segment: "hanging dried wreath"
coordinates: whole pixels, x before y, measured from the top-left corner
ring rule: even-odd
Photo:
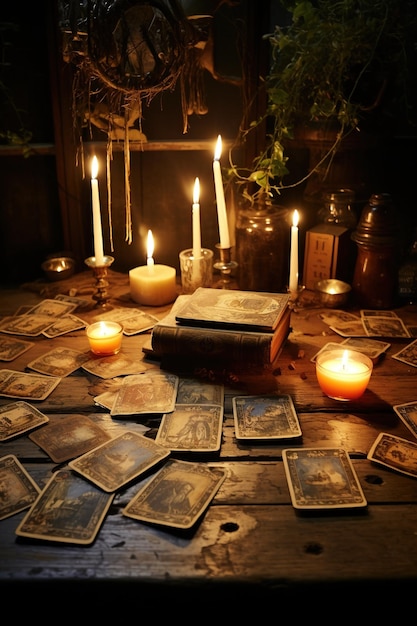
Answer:
[[[63,59],[76,65],[73,88],[73,122],[79,144],[78,156],[81,161],[84,176],[84,161],[82,131],[88,124],[91,133],[91,124],[105,132],[107,136],[106,164],[109,219],[111,232],[111,182],[110,169],[113,141],[123,141],[124,153],[126,209],[126,242],[132,243],[130,187],[130,141],[148,141],[142,130],[142,104],[163,91],[172,90],[180,78],[183,119],[183,133],[187,132],[189,115],[193,113],[203,114],[207,112],[204,100],[202,55],[210,37],[211,16],[207,15],[188,19],[178,0],[63,0],[60,4],[60,28],[63,34]]]

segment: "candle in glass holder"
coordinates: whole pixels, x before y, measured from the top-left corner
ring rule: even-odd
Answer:
[[[101,356],[106,356],[116,354],[120,351],[122,339],[123,329],[119,323],[107,321],[100,321],[92,324],[87,327],[86,332],[90,347],[90,350],[95,354]]]
[[[316,362],[316,371],[317,379],[322,390],[328,397],[338,400],[345,400],[343,401],[355,400],[361,397],[367,388],[371,375],[373,367],[372,360],[364,354],[357,351],[339,349],[341,350],[330,350],[318,355]]]

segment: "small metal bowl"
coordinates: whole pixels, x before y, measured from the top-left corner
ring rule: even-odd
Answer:
[[[352,287],[347,283],[337,279],[324,279],[317,282],[315,286],[315,291],[319,294],[320,302],[324,307],[331,308],[339,308],[344,306],[347,304]]]
[[[41,266],[48,280],[55,282],[68,278],[74,274],[75,264],[73,259],[68,257],[56,257],[47,259],[43,262]]]

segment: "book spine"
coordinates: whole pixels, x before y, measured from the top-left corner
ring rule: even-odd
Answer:
[[[250,365],[266,365],[270,363],[271,357],[271,344],[273,335],[264,333],[244,333],[196,328],[180,326],[175,327],[161,326],[156,325],[152,332],[152,348],[157,354],[184,357],[198,358],[204,361],[208,360],[212,361],[223,360],[229,363],[240,363]]]

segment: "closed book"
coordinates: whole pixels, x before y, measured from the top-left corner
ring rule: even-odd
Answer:
[[[207,288],[199,287],[176,312],[176,321],[182,325],[226,329],[233,330],[256,331],[273,333],[278,326],[289,305],[289,294],[283,293],[270,293]]]
[[[268,332],[211,328],[200,326],[189,326],[177,323],[175,316],[175,310],[154,326],[151,336],[151,345],[154,356],[167,357],[175,357],[180,360],[187,359],[198,361],[202,365],[210,363],[222,363],[232,365],[237,368],[260,367],[268,367],[276,360],[290,331],[290,308],[286,307],[279,324],[273,332]]]

